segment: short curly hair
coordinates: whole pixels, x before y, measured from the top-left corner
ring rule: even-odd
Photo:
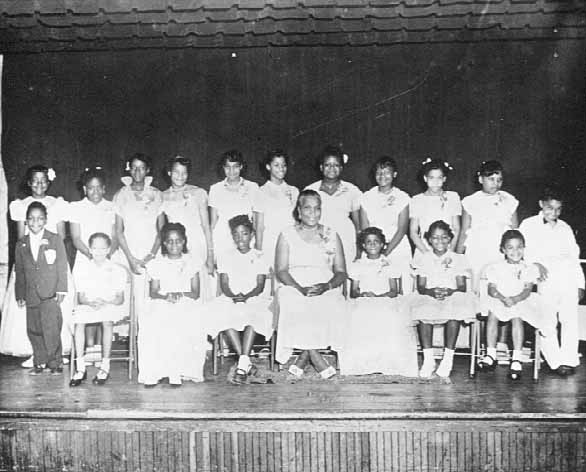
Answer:
[[[367,227],[358,234],[358,243],[362,246],[364,245],[368,236],[371,235],[377,236],[383,245],[386,244],[386,238],[383,232],[380,228],[376,227]]]

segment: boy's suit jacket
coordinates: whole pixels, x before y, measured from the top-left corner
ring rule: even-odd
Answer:
[[[25,236],[17,242],[15,257],[15,294],[17,300],[25,300],[27,306],[37,306],[44,300],[54,298],[57,292],[67,293],[67,282],[68,262],[63,242],[60,236],[45,229],[36,262],[32,255],[29,235]]]

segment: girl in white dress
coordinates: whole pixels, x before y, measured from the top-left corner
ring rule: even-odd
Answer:
[[[106,190],[104,170],[100,167],[86,168],[81,178],[85,199],[70,204],[70,230],[73,243],[77,251],[75,265],[88,262],[92,258],[89,246],[89,238],[92,234],[101,233],[108,235],[111,241],[108,257],[113,258],[118,262],[123,262],[122,254],[117,253],[118,245],[115,228],[116,214],[114,204],[104,198]],[[101,331],[98,325],[85,324],[87,350],[95,350],[98,354],[101,349],[102,340]]]
[[[327,363],[317,349],[329,347],[338,351],[343,345],[348,322],[348,314],[347,305],[339,288],[346,279],[346,267],[341,239],[334,230],[319,223],[321,215],[321,201],[320,194],[313,190],[306,189],[300,193],[296,207],[295,216],[298,223],[285,229],[278,238],[275,263],[275,270],[278,281],[284,284],[277,291],[278,330],[276,360],[283,365],[288,361],[292,350],[296,348],[303,350],[296,363],[289,368],[289,372],[298,378],[303,375],[305,366],[309,361],[324,379],[336,374],[335,369]]]
[[[419,322],[418,328],[424,359],[419,375],[424,378],[429,377],[435,372],[439,377],[449,377],[452,369],[454,352],[461,322],[474,317],[477,309],[476,296],[466,292],[466,278],[471,276],[470,269],[463,255],[454,253],[450,248],[454,235],[450,226],[445,221],[439,220],[430,225],[424,236],[432,249],[413,262],[417,280],[417,293],[410,295],[410,306],[412,319]],[[437,371],[432,342],[434,324],[446,323],[444,355]]]
[[[209,333],[214,337],[221,331],[225,331],[229,342],[239,356],[237,367],[231,380],[234,384],[242,384],[246,382],[248,375],[255,371],[249,357],[257,332],[268,339],[272,336],[273,326],[273,314],[270,310],[271,298],[264,294],[267,275],[270,269],[268,262],[260,251],[249,247],[254,234],[252,223],[247,215],[239,215],[229,220],[229,224],[234,242],[233,248],[218,256],[218,272],[220,276],[220,285],[223,296],[217,298],[206,306],[206,311],[210,314],[206,317],[215,328]]]
[[[498,249],[501,236],[507,229],[514,229],[518,227],[517,207],[519,203],[517,199],[506,191],[501,190],[503,179],[503,168],[498,161],[491,160],[483,162],[478,172],[478,181],[483,188],[462,200],[463,211],[460,237],[458,243],[457,252],[465,253],[473,271],[473,288],[477,293],[479,289],[479,282],[483,269],[489,264],[501,261],[503,256]]]
[[[92,381],[97,385],[103,385],[109,379],[113,323],[120,320],[127,314],[123,312],[124,293],[129,277],[128,271],[121,265],[111,261],[109,257],[112,242],[109,235],[99,232],[91,235],[88,239],[88,243],[91,259],[78,261],[74,266],[73,277],[76,285],[77,299],[78,303],[74,310],[72,321],[74,328],[75,351],[76,355],[75,366],[76,371],[70,382],[70,387],[78,387],[86,377],[86,364],[84,355],[85,341],[85,325],[89,323],[100,323],[103,331],[102,360],[97,374]]]
[[[381,157],[375,164],[373,170],[377,185],[363,194],[360,208],[361,224],[362,229],[372,226],[380,228],[388,239],[384,244],[383,254],[394,269],[401,274],[403,291],[407,291],[410,278],[411,248],[407,236],[409,228],[409,205],[410,199],[409,195],[395,186],[394,182],[397,176],[397,166],[395,160],[389,157]]]
[[[205,270],[200,273],[201,290],[203,299],[208,299],[212,297],[212,288],[209,275],[214,274],[214,254],[208,209],[208,197],[206,191],[199,187],[187,183],[191,170],[192,165],[190,160],[181,156],[177,156],[168,162],[167,173],[171,181],[171,186],[166,190],[162,192],[162,205],[158,225],[160,230],[166,222],[182,223],[186,229],[188,250],[196,259],[205,261]]]
[[[499,322],[512,322],[513,352],[510,368],[510,375],[513,380],[520,379],[522,370],[522,350],[524,339],[524,321],[539,329],[542,339],[542,348],[544,356],[553,371],[560,366],[560,353],[557,338],[557,319],[553,310],[546,306],[541,296],[532,292],[539,275],[536,265],[523,262],[525,243],[523,235],[517,230],[508,230],[502,235],[500,247],[505,259],[486,268],[486,276],[488,283],[487,293],[482,295],[481,299],[488,316],[486,327],[487,354],[479,363],[480,370],[493,370],[496,366],[496,347]]]
[[[181,386],[183,378],[196,382],[203,382],[203,370],[208,343],[206,334],[208,330],[199,299],[199,276],[203,263],[187,253],[185,228],[180,223],[167,223],[161,231],[161,255],[146,266],[150,277],[150,297],[149,308],[139,321],[138,341],[139,381],[147,387],[155,387],[161,378],[168,377],[170,385],[176,387]]]
[[[349,263],[355,260],[357,255],[356,236],[360,229],[360,204],[362,193],[356,186],[341,179],[341,174],[347,158],[337,146],[327,146],[320,155],[319,161],[323,179],[306,187],[317,192],[321,196],[322,214],[322,224],[331,228],[338,234],[342,241],[345,260]]]
[[[402,304],[399,281],[402,273],[394,267],[390,259],[383,255],[385,246],[385,235],[378,227],[368,227],[359,234],[359,242],[364,252],[362,258],[350,264],[349,276],[352,280],[350,296],[354,299],[351,304],[351,314],[347,340],[340,354],[341,373],[357,375],[377,372],[390,375],[417,376],[418,372],[417,357],[417,343],[409,310]]]
[[[32,194],[24,199],[11,202],[9,209],[11,219],[16,222],[17,241],[29,233],[26,227],[26,212],[29,205],[34,201],[42,203],[47,209],[47,218],[46,229],[65,238],[65,224],[68,218],[68,210],[69,204],[60,197],[47,196],[47,192],[51,182],[56,178],[54,170],[38,164],[28,169],[26,175],[26,185]],[[19,357],[32,356],[32,348],[26,332],[26,310],[18,306],[15,296],[14,281],[14,269],[13,268],[2,305],[2,319],[0,325],[0,353]],[[61,340],[63,348],[63,353],[69,352],[71,344],[70,320],[73,303],[73,284],[70,273],[67,286],[71,288],[61,305],[63,321]],[[22,367],[29,368],[33,366],[31,357],[22,363]]]
[[[233,247],[233,242],[228,221],[235,216],[243,214],[253,217],[253,207],[259,185],[242,177],[245,170],[245,163],[242,154],[236,150],[230,150],[223,154],[220,162],[225,176],[224,180],[212,185],[209,193],[210,223],[212,230],[214,251],[217,256]]]
[[[462,212],[460,197],[456,192],[443,190],[448,174],[452,169],[449,163],[436,159],[428,159],[422,163],[421,173],[428,190],[411,198],[410,205],[410,227],[409,232],[411,240],[416,247],[416,257],[423,253],[430,251],[430,246],[422,236],[427,232],[432,223],[439,220],[443,221],[449,225],[453,234],[453,238],[450,246],[450,250],[455,250],[460,230],[460,216]]]
[[[269,152],[265,163],[265,168],[269,174],[269,180],[259,188],[254,206],[254,219],[256,228],[255,235],[255,248],[264,252],[271,267],[274,263],[276,243],[278,236],[283,229],[294,224],[293,212],[299,193],[297,188],[286,183],[285,178],[289,162],[288,157],[283,151],[277,150]]]
[[[118,242],[124,254],[133,278],[133,293],[135,300],[135,307],[139,321],[144,311],[147,298],[147,280],[145,268],[146,264],[155,258],[160,246],[157,228],[157,221],[161,211],[162,199],[161,192],[151,185],[153,179],[149,174],[151,170],[151,159],[143,154],[137,153],[126,162],[126,170],[131,175],[120,178],[124,185],[114,196],[113,200],[116,210],[116,233]]]

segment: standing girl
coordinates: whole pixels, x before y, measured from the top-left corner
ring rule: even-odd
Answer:
[[[522,370],[522,350],[524,339],[524,321],[539,329],[542,337],[542,348],[544,356],[553,371],[560,366],[560,352],[557,340],[557,319],[553,310],[546,308],[540,295],[532,292],[539,275],[536,265],[524,263],[524,255],[525,241],[523,235],[517,230],[508,230],[502,235],[500,247],[506,259],[486,267],[486,276],[488,283],[487,294],[481,294],[484,308],[488,313],[488,319],[486,327],[487,355],[478,363],[481,370],[493,370],[496,366],[496,349],[499,322],[512,322],[513,352],[510,368],[510,375],[513,380],[520,379]]]
[[[409,206],[410,198],[408,194],[393,185],[397,174],[397,166],[394,159],[386,156],[380,158],[375,164],[373,170],[377,185],[363,194],[360,212],[362,229],[373,226],[380,228],[389,239],[384,243],[383,254],[392,266],[394,271],[398,271],[402,276],[402,285],[404,289],[410,273],[411,251],[410,245],[406,235],[409,228]]]
[[[70,228],[72,241],[77,251],[75,266],[88,263],[92,257],[89,245],[89,237],[96,233],[107,234],[111,242],[109,249],[108,257],[112,257],[118,248],[115,226],[116,214],[114,204],[104,198],[106,189],[104,171],[100,166],[91,168],[86,168],[81,178],[85,199],[70,204]],[[85,325],[87,346],[88,351],[101,349],[102,340],[101,331],[97,325]],[[76,350],[78,358],[84,352]]]
[[[241,214],[245,214],[252,218],[253,214],[253,205],[259,185],[242,177],[245,170],[245,164],[242,154],[237,150],[230,150],[223,154],[220,162],[225,176],[224,180],[212,185],[209,192],[210,224],[212,229],[214,250],[216,255],[223,253],[233,247],[233,242],[228,222],[233,217]]]
[[[457,252],[465,253],[473,272],[473,289],[478,292],[481,275],[485,266],[502,260],[502,255],[498,249],[501,236],[506,230],[518,228],[517,208],[519,203],[517,199],[506,191],[501,190],[503,179],[503,168],[498,161],[492,160],[483,162],[478,172],[478,181],[482,187],[482,189],[464,198],[462,202],[463,209],[462,218],[462,226],[458,243]]]
[[[126,269],[121,265],[111,261],[109,257],[112,243],[109,235],[99,232],[91,235],[88,239],[88,243],[91,259],[75,265],[73,275],[76,286],[78,304],[75,308],[72,320],[74,326],[75,358],[75,367],[76,371],[70,382],[71,387],[79,386],[86,377],[86,364],[84,354],[85,345],[86,323],[100,323],[103,331],[102,360],[97,374],[92,381],[97,385],[103,385],[109,379],[113,327],[113,323],[122,319],[126,314],[123,309],[124,295],[129,275]]]
[[[285,178],[289,162],[288,156],[282,151],[276,150],[268,153],[265,163],[265,168],[269,174],[269,180],[259,188],[254,206],[254,219],[256,227],[255,236],[255,248],[264,252],[265,256],[272,268],[274,261],[276,244],[278,236],[285,227],[294,225],[293,213],[299,192],[297,188],[286,183]]]
[[[192,165],[190,160],[181,156],[177,156],[168,162],[167,173],[171,181],[171,186],[166,190],[162,192],[162,213],[159,218],[159,230],[167,222],[183,224],[186,229],[187,241],[189,241],[188,251],[195,259],[205,261],[205,272],[201,272],[202,295],[205,294],[205,298],[209,298],[212,292],[208,275],[214,274],[214,255],[208,209],[208,199],[206,191],[199,187],[187,183],[191,170]]]
[[[326,146],[319,156],[320,170],[322,174],[322,179],[306,187],[317,192],[321,196],[322,214],[322,223],[326,226],[330,227],[341,237],[345,259],[349,263],[355,260],[357,252],[356,241],[356,235],[360,228],[360,203],[362,192],[354,185],[340,179],[347,158],[337,146]]]
[[[151,159],[143,154],[136,153],[126,163],[126,170],[131,175],[120,178],[124,185],[115,195],[113,199],[116,209],[116,236],[133,276],[133,292],[135,299],[135,307],[139,321],[145,309],[147,293],[147,279],[145,271],[146,264],[154,259],[160,245],[157,229],[157,220],[161,212],[162,197],[160,191],[151,185],[153,179],[150,175],[151,169]]]
[[[462,212],[460,197],[456,192],[443,190],[448,174],[452,169],[448,162],[428,158],[422,165],[421,174],[427,187],[426,191],[413,197],[410,204],[410,237],[419,252],[416,255],[430,251],[430,247],[423,236],[433,222],[440,220],[449,225],[453,235],[449,249],[454,251],[460,231],[460,216]]]
[[[203,370],[207,345],[207,329],[204,325],[199,299],[199,275],[204,261],[195,259],[187,253],[187,240],[185,227],[178,223],[167,223],[161,230],[161,255],[146,266],[150,277],[150,299],[149,310],[143,314],[138,334],[139,364],[139,382],[144,383],[145,387],[155,387],[162,377],[168,377],[170,385],[177,387],[181,385],[183,377],[196,382],[203,382]]]
[[[31,195],[21,200],[11,202],[9,209],[11,219],[16,222],[16,232],[18,241],[28,233],[26,222],[26,214],[28,206],[35,201],[43,204],[47,210],[47,216],[46,229],[64,239],[69,204],[60,197],[47,196],[47,192],[51,183],[56,177],[54,170],[41,165],[36,165],[27,170],[25,183]],[[2,320],[0,324],[0,353],[20,357],[31,356],[33,351],[27,335],[25,309],[18,306],[15,296],[14,285],[15,281],[14,272],[10,278],[2,307]],[[71,343],[71,335],[69,329],[69,323],[73,302],[73,295],[68,295],[61,305],[63,321],[61,340],[62,345],[65,352],[69,351]],[[31,357],[21,364],[26,368],[33,367],[33,359]]]
[[[45,229],[47,218],[47,209],[41,202],[33,201],[26,210],[26,222],[29,233],[17,242],[15,253],[15,295],[18,305],[26,308],[26,319],[27,333],[33,349],[33,368],[30,372],[31,376],[40,374],[48,367],[53,375],[62,373],[62,356],[61,333],[63,321],[60,306],[68,290],[68,264],[64,244],[60,236]]]
[[[402,274],[391,262],[390,258],[383,255],[385,247],[385,236],[379,228],[370,227],[363,230],[359,235],[359,242],[365,254],[362,258],[350,264],[349,276],[352,280],[351,290],[352,304],[350,323],[347,331],[348,337],[343,349],[340,353],[340,364],[343,373],[353,375],[367,374],[375,372],[392,375],[417,376],[417,345],[409,310],[405,310],[400,295],[399,282]]]
[[[267,276],[270,267],[267,260],[261,252],[249,246],[254,235],[253,226],[247,215],[239,215],[229,220],[234,245],[232,249],[218,256],[218,271],[220,275],[220,285],[223,296],[217,298],[208,305],[209,318],[216,328],[209,333],[214,337],[223,329],[239,358],[232,382],[238,384],[244,384],[253,367],[249,357],[256,333],[262,334],[267,339],[271,339],[273,328],[273,315],[269,308],[271,298],[263,295]]]
[[[430,377],[434,372],[441,377],[449,377],[452,369],[454,352],[461,321],[474,317],[476,313],[476,298],[471,294],[466,292],[466,278],[470,276],[470,270],[464,256],[455,253],[450,249],[454,236],[452,229],[445,221],[439,220],[432,223],[424,236],[431,249],[423,254],[414,264],[417,277],[417,294],[412,294],[410,306],[412,318],[419,323],[418,328],[421,345],[423,349],[424,361],[419,374],[422,377]],[[432,343],[434,324],[446,323],[445,338],[445,347],[442,360],[437,370]]]

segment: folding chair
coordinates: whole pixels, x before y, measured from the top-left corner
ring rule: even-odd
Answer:
[[[133,292],[133,279],[129,271],[125,266],[118,264],[124,269],[127,275],[127,280],[124,292],[124,301],[122,306],[124,313],[129,313],[122,319],[114,324],[114,329],[127,326],[128,336],[128,345],[126,349],[114,349],[114,339],[113,341],[110,362],[121,361],[126,361],[128,364],[128,379],[132,380],[137,361],[137,323],[135,309],[135,302]],[[74,340],[72,335],[72,345],[70,357],[70,378],[72,378],[76,370],[75,361],[76,357]],[[74,295],[74,303],[77,303],[77,294]],[[114,334],[116,342],[119,335]]]
[[[257,334],[251,352],[250,357],[260,358],[268,351],[269,368],[273,371],[275,366],[276,330],[274,330],[272,334],[268,339],[264,336]],[[238,356],[236,352],[230,350],[225,340],[223,330],[216,337],[212,339],[212,369],[213,375],[218,375],[218,363],[223,364],[224,359],[228,357],[233,357]],[[275,278],[272,271],[268,274],[269,284],[265,284],[265,293],[268,292],[273,297],[274,291]],[[217,296],[222,294],[219,276],[217,282]]]

